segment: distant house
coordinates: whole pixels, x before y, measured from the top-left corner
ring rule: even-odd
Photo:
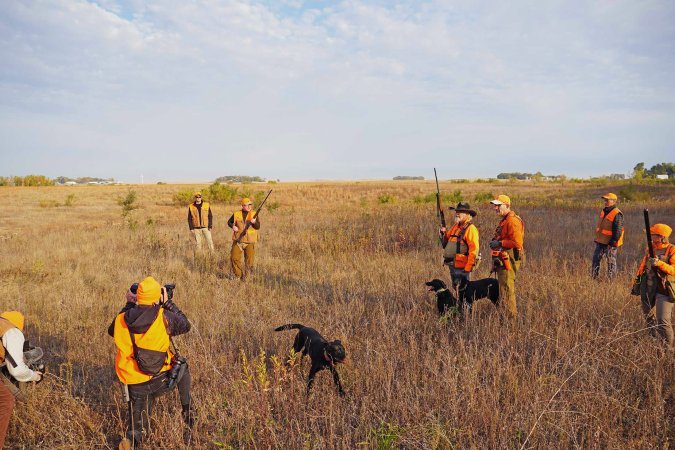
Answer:
[[[667,180],[669,179],[669,175],[667,174],[658,174],[657,176],[656,174],[656,179],[663,180]]]
[[[63,184],[68,185],[77,185],[77,182],[73,181],[67,181]]]

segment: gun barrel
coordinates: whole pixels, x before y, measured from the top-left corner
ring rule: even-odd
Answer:
[[[644,209],[643,214],[644,214],[645,230],[646,235],[649,254],[650,258],[654,258],[654,250],[653,246],[651,233],[650,226],[649,212],[648,209]]]

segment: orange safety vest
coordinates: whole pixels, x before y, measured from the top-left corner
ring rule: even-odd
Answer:
[[[246,222],[251,220],[254,215],[254,211],[250,211],[247,213],[246,220],[243,219],[243,214],[241,209],[233,213],[234,221],[234,225],[238,227],[240,233],[245,228]],[[254,229],[253,226],[249,226],[246,235],[242,238],[241,243],[253,243],[257,242],[257,230]],[[240,235],[236,233],[233,233],[232,240],[235,241]]]
[[[444,253],[444,258],[454,260],[454,268],[461,269],[465,268],[469,258],[469,248],[465,234],[472,225],[475,229],[475,225],[471,222],[469,222],[462,227],[459,224],[455,223],[450,230],[446,232],[447,242]],[[478,242],[475,242],[477,254]]]
[[[201,208],[201,215],[199,214],[199,210],[193,202],[189,206],[192,222],[193,227],[198,228],[204,228],[208,227],[208,214],[210,206],[208,202],[203,201]]]
[[[615,207],[606,216],[603,208],[600,213],[599,220],[596,230],[596,235],[595,242],[605,245],[608,245],[613,235],[612,229],[612,225],[616,217],[621,211]],[[622,226],[619,239],[615,246],[618,247],[622,246],[624,234],[624,227]]]
[[[0,338],[9,330],[16,327],[8,320],[4,318],[0,318]],[[6,351],[3,345],[0,342],[0,364],[4,363]]]
[[[139,384],[150,380],[153,376],[142,371],[136,361],[130,331],[124,319],[124,313],[120,313],[115,320],[114,333],[115,343],[118,349],[115,366],[116,372],[119,379],[123,384]],[[155,320],[146,332],[142,334],[133,334],[137,349],[166,353],[166,358],[159,373],[170,370],[173,354],[170,349],[170,339],[164,321],[164,309],[160,308]]]

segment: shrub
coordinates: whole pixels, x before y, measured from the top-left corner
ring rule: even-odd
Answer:
[[[209,201],[214,202],[220,202],[229,203],[235,200],[239,193],[237,188],[232,187],[228,184],[222,184],[218,182],[214,182],[213,184],[206,189],[205,195],[207,195]]]
[[[72,193],[67,195],[65,200],[64,205],[68,207],[73,206],[74,201],[75,197],[75,194]]]
[[[492,193],[482,192],[480,193],[476,193],[474,197],[474,201],[477,203],[486,203],[494,199],[495,197]]]
[[[627,201],[646,201],[651,200],[653,196],[651,192],[644,190],[638,189],[632,184],[618,191],[622,198]]]
[[[39,206],[42,208],[48,208],[55,207],[59,207],[60,205],[57,201],[53,200],[46,200],[42,199],[44,200],[39,200]]]
[[[193,189],[181,189],[181,190],[173,194],[173,203],[178,206],[185,206],[189,205],[192,201],[193,195]]]
[[[122,207],[122,217],[126,217],[134,210],[140,208],[135,203],[137,199],[137,195],[136,191],[130,189],[124,197],[118,197],[117,200],[118,205]]]
[[[379,204],[393,204],[396,200],[394,196],[390,194],[383,194],[377,197],[377,199]]]

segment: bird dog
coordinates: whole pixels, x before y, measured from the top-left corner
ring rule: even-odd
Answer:
[[[499,303],[499,288],[497,279],[491,278],[479,279],[481,280],[470,281],[458,290],[459,294],[459,299],[452,290],[448,289],[446,283],[439,279],[434,279],[425,283],[428,289],[426,290],[435,292],[437,300],[437,306],[439,314],[443,315],[451,308],[456,307],[461,311],[465,306],[469,311],[472,305],[475,301],[483,298],[488,298],[496,307]]]
[[[308,354],[311,360],[311,365],[307,385],[307,395],[310,392],[316,373],[324,369],[329,369],[333,376],[333,380],[341,397],[345,395],[336,367],[337,363],[344,363],[346,356],[345,349],[340,340],[336,340],[329,342],[321,336],[319,332],[312,328],[299,324],[287,324],[275,328],[275,331],[280,331],[296,329],[299,331],[294,340],[293,349],[296,353],[302,352],[301,358]]]

